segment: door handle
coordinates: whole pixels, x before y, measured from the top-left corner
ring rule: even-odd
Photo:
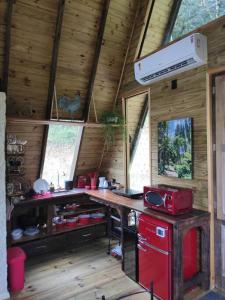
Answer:
[[[83,234],[82,236],[84,237],[88,237],[92,235],[93,234],[89,233],[87,234]]]
[[[139,239],[143,241],[144,241],[148,240],[139,234],[137,234]]]
[[[147,252],[147,250],[143,248],[139,243],[137,246],[138,249],[144,252]]]

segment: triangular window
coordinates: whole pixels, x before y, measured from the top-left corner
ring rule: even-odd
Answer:
[[[69,180],[73,180],[75,168],[77,161],[79,148],[81,140],[82,130],[83,126],[67,125],[50,125],[48,131],[45,153],[43,168],[41,177],[46,180],[49,184],[52,183],[54,184],[55,188],[64,188],[65,181]]]

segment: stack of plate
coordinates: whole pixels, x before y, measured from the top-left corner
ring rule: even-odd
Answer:
[[[23,235],[23,230],[19,228],[12,230],[11,235],[13,240],[17,240],[20,239]]]
[[[38,234],[39,233],[39,229],[38,228],[34,226],[29,226],[31,227],[27,227],[24,232],[25,235],[30,236],[34,236]]]

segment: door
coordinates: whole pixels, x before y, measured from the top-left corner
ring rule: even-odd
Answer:
[[[213,126],[214,130],[213,134],[214,152],[214,184],[215,188],[214,193],[214,207],[215,229],[215,283],[217,288],[225,290],[225,74],[221,74],[214,77],[213,82]]]
[[[171,254],[146,243],[146,242],[139,240],[138,246],[139,252],[139,283],[143,286],[149,289],[152,285],[154,295],[160,299],[166,300],[170,300],[172,298],[171,275]]]

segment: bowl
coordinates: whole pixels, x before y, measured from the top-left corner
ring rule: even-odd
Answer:
[[[19,228],[12,230],[11,235],[13,240],[17,240],[20,239],[23,235],[23,230]]]
[[[83,215],[79,215],[79,222],[81,225],[85,225],[90,223],[90,216],[91,218],[90,214],[81,214]]]

